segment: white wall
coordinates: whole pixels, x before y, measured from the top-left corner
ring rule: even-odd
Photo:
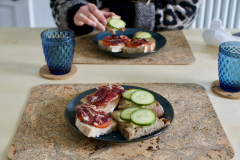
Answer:
[[[191,27],[194,28],[209,28],[211,23],[212,19],[217,18],[221,19],[224,28],[228,28],[233,29],[231,28],[236,28],[240,29],[240,0],[203,0],[202,5],[197,18],[195,22],[193,23]]]
[[[53,18],[52,13],[50,6],[50,0],[27,0],[29,1],[29,5],[30,21],[30,26],[33,27],[48,27],[50,28],[57,27],[55,23]]]
[[[29,10],[28,0],[19,0],[15,1],[9,0],[0,0],[0,27],[30,27],[29,13],[28,9]]]

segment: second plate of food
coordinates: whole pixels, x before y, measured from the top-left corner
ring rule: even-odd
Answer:
[[[92,138],[95,139],[108,142],[121,143],[126,143],[140,141],[148,139],[158,135],[165,131],[169,126],[166,127],[155,132],[146,136],[144,136],[140,138],[129,140],[126,139],[119,131],[115,131],[109,134],[100,136],[101,137],[96,137]],[[68,105],[66,109],[66,119],[68,123],[73,129],[81,134],[82,134],[75,125],[75,121],[76,111],[75,113],[76,106],[80,104],[80,100],[94,92],[98,90],[96,88],[92,88],[94,89],[91,89],[81,93],[74,98]],[[129,86],[123,85],[122,87],[126,88],[139,89],[147,91],[151,93],[152,93],[155,98],[155,100],[159,102],[163,108],[165,113],[161,118],[165,118],[167,119],[172,123],[174,116],[174,111],[172,105],[163,97],[155,92],[152,91],[144,88],[133,86]]]
[[[139,53],[129,54],[121,52],[113,52],[105,50],[98,46],[98,42],[99,40],[103,40],[106,36],[111,36],[112,34],[113,33],[106,32],[102,32],[96,35],[93,39],[94,44],[100,49],[104,51],[108,54],[119,57],[126,58],[134,58],[144,56],[155,53],[157,51],[164,47],[167,42],[166,38],[160,34],[156,32],[151,31],[142,29],[130,28],[125,28],[127,29],[123,32],[121,31],[117,31],[115,35],[117,36],[124,35],[132,39],[133,35],[139,31],[146,32],[150,33],[152,36],[156,41],[156,46],[154,50],[150,52],[143,53]]]

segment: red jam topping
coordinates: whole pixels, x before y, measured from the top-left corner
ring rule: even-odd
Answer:
[[[147,39],[137,39],[131,42],[129,42],[128,41],[127,46],[131,48],[137,48],[135,47],[142,46],[152,44],[153,42]]]
[[[112,35],[113,36],[108,36],[103,39],[103,43],[105,46],[109,46],[120,45],[125,44],[130,41],[131,41],[127,36],[121,35],[120,36]]]

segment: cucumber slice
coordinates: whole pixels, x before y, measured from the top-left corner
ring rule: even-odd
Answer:
[[[115,18],[113,18],[109,20],[109,24],[112,28],[119,29],[126,26],[126,24],[123,20]]]
[[[154,103],[155,99],[155,98],[150,92],[142,90],[138,90],[138,91],[133,92],[131,96],[131,101],[136,104],[144,106],[142,105],[149,105],[153,103]]]
[[[152,110],[144,108],[145,109],[140,109],[133,112],[130,117],[131,122],[137,125],[144,126],[148,126],[154,124],[156,120],[156,116],[154,112]]]
[[[132,113],[133,112],[142,108],[138,107],[129,107],[131,108],[127,108],[122,111],[121,110],[120,117],[122,119],[128,121],[130,121],[130,116]]]
[[[140,89],[130,89],[126,91],[122,94],[123,98],[129,101],[131,101],[131,97],[132,93]]]
[[[144,39],[151,39],[152,37],[152,35],[150,33],[146,32],[142,32],[138,33],[135,37],[137,39],[141,38]]]

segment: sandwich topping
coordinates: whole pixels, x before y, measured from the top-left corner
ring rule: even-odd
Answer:
[[[112,28],[118,29],[123,28],[125,28],[126,24],[123,20],[119,19],[119,17],[112,17],[109,21],[108,25]]]
[[[151,93],[147,91],[139,89],[130,89],[126,91],[122,94],[122,95],[125,100],[126,104],[133,106],[132,105],[132,104],[136,104],[138,107],[138,105],[143,106],[150,105],[154,103],[155,99],[154,95]]]
[[[110,102],[119,98],[120,98],[122,93],[126,91],[120,86],[112,84],[110,84],[108,85],[99,87],[97,91],[95,92],[94,92],[87,97],[88,102],[92,104],[97,106],[97,108],[101,106],[107,106]]]
[[[133,123],[134,125],[141,126],[148,126],[153,125],[156,121],[156,117],[155,113],[151,110],[146,108],[134,107],[129,107],[131,108],[127,108],[121,111],[120,115],[120,119]]]
[[[140,39],[136,39],[133,41],[131,41],[127,43],[127,46],[131,48],[135,48],[139,46],[144,46],[152,44],[153,42],[148,39],[144,39],[138,38]]]
[[[76,106],[76,112],[78,119],[82,122],[86,124],[91,125],[98,128],[104,128],[108,127],[111,123],[112,117],[108,115],[106,115],[106,113],[102,111],[97,111],[94,105],[87,104],[84,104]]]
[[[106,46],[114,46],[126,44],[131,41],[127,36],[121,35],[120,36],[112,35],[113,36],[108,36],[103,39],[103,44]]]

